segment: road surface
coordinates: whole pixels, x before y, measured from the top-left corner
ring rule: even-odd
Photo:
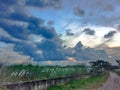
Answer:
[[[99,88],[96,90],[120,90],[120,78],[117,74],[110,72],[110,75],[107,81]]]

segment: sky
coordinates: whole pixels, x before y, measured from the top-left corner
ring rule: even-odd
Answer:
[[[87,62],[100,59],[109,61],[114,64],[115,59],[120,59],[120,11],[120,0],[64,0],[0,0],[0,62],[17,63],[29,62],[30,61],[35,62],[46,61],[47,64],[51,64],[53,61],[60,62],[66,61],[79,63],[80,62]]]

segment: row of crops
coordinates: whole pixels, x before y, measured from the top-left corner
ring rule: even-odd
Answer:
[[[86,73],[88,72],[87,69],[88,68],[84,65],[67,66],[62,67],[60,66],[43,66],[27,65],[12,65],[14,66],[9,66],[3,69],[1,73],[0,74],[2,75],[0,75],[4,81],[5,82],[14,82],[23,81],[38,80],[52,78],[62,77],[74,75]]]

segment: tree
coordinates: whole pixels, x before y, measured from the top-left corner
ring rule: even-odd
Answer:
[[[92,71],[97,72],[102,72],[106,70],[110,69],[111,65],[110,63],[103,60],[96,60],[98,61],[90,62],[90,64],[92,67]]]
[[[116,61],[120,67],[120,60],[116,60]]]

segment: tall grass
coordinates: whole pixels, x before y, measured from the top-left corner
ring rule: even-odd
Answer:
[[[63,66],[37,66],[29,64],[30,65],[15,65],[9,66],[0,74],[1,78],[2,81],[11,82],[26,81],[34,80],[38,80],[52,78],[62,77],[74,75],[86,73],[88,72],[87,69],[88,68],[84,65],[80,65],[68,66],[61,67]]]
[[[97,88],[101,87],[102,84],[108,79],[109,75],[109,74],[107,71],[106,73],[99,75],[88,78],[84,78],[80,80],[76,80],[72,81],[69,83],[65,83],[58,85],[53,86],[47,89],[50,90],[97,90]]]

